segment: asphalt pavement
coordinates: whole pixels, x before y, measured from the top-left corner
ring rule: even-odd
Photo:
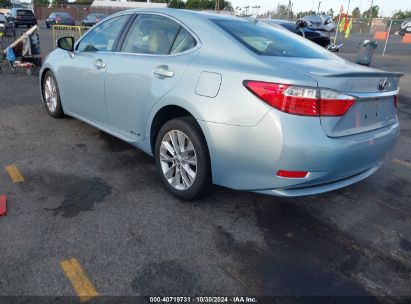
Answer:
[[[157,175],[153,159],[131,146],[86,124],[72,118],[52,119],[41,104],[37,75],[27,76],[21,70],[14,74],[7,71],[0,75],[0,194],[6,194],[8,199],[8,214],[0,219],[0,302],[37,301],[57,301],[56,297],[67,296],[66,301],[80,302],[78,287],[94,293],[91,302],[114,296],[255,296],[263,302],[272,302],[266,296],[276,296],[275,303],[324,303],[330,298],[300,298],[306,296],[332,296],[334,303],[410,303],[411,296],[411,61],[403,56],[375,57],[372,66],[406,73],[402,80],[398,111],[401,124],[401,137],[393,152],[388,155],[383,166],[376,174],[361,182],[343,189],[320,195],[292,199],[272,197],[214,187],[206,198],[192,203],[182,202],[174,198],[164,189]],[[51,31],[42,28],[40,32],[43,54],[52,49]],[[24,179],[14,183],[9,170],[20,175]],[[345,58],[352,59],[354,54],[342,54]],[[29,298],[8,298],[4,296],[25,296]],[[111,303],[123,298],[108,298]],[[70,268],[76,273],[74,280],[70,273]]]

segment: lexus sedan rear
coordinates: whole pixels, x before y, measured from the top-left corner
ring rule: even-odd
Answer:
[[[399,135],[399,124],[396,112],[399,75],[352,64],[340,58],[311,42],[285,30],[272,27],[258,22],[231,17],[168,9],[150,10],[131,10],[111,16],[95,26],[76,42],[70,37],[60,38],[57,48],[46,59],[40,74],[41,93],[47,110],[52,117],[72,116],[115,136],[154,156],[160,178],[166,188],[179,199],[191,200],[205,193],[212,183],[230,188],[282,196],[297,196],[321,193],[346,186],[368,177],[380,167],[387,152],[392,149]]]

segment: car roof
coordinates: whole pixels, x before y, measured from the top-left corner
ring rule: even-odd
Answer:
[[[113,15],[120,15],[131,12],[136,13],[156,13],[168,15],[177,18],[187,18],[194,17],[205,20],[217,19],[238,20],[243,20],[235,16],[228,15],[222,14],[215,14],[206,12],[181,9],[165,8],[151,8],[143,9],[137,8],[135,9],[131,9],[119,12]]]

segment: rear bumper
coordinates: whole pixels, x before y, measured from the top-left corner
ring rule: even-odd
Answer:
[[[393,125],[364,133],[338,138],[331,138],[326,136],[320,123],[320,119],[315,117],[305,117],[286,114],[273,109],[255,126],[250,128],[204,122],[199,122],[205,134],[209,148],[212,165],[213,183],[238,190],[251,191],[273,195],[290,196],[311,195],[337,189],[359,181],[374,173],[380,166],[385,156],[394,146],[399,136],[399,124],[397,119]],[[307,177],[294,179],[277,177],[278,170],[301,171],[309,172]]]
[[[360,181],[368,177],[377,171],[381,166],[382,162],[375,166],[363,172],[354,175],[349,177],[316,185],[286,189],[277,189],[269,190],[255,191],[255,192],[267,195],[281,196],[286,197],[292,197],[313,195],[331,191],[345,187]]]

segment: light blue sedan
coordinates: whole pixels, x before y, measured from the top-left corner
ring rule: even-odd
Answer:
[[[298,196],[316,194],[347,186],[368,177],[380,167],[385,156],[394,146],[399,135],[399,123],[396,113],[396,105],[400,75],[351,64],[307,40],[284,30],[268,26],[253,20],[180,10],[160,9],[156,10],[130,10],[108,17],[75,42],[71,36],[57,40],[58,48],[48,55],[40,73],[41,94],[48,113],[53,117],[72,116],[115,136],[154,156],[156,165],[162,182],[171,193],[180,199],[191,200],[205,193],[212,183],[230,188],[282,196]]]

